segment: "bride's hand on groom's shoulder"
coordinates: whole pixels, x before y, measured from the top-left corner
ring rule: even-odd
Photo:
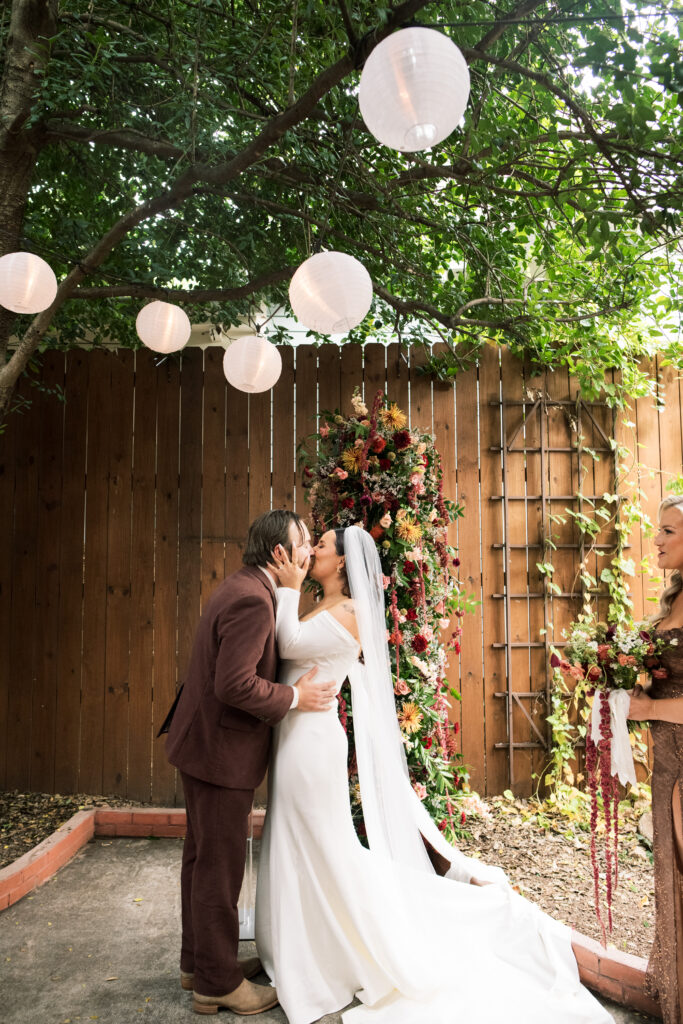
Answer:
[[[279,545],[272,551],[272,561],[267,565],[276,577],[280,586],[296,590],[300,590],[309,568],[310,562],[310,556],[306,556],[303,563],[299,564],[299,549],[293,544],[291,558],[283,546]]]

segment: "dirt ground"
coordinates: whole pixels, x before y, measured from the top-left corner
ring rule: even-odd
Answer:
[[[521,893],[554,917],[602,943],[602,933],[595,914],[593,873],[590,858],[590,835],[579,823],[571,822],[559,814],[549,814],[531,801],[494,798],[487,801],[490,817],[471,817],[466,824],[472,838],[460,840],[460,848],[470,856],[480,856],[483,861],[501,867]],[[619,873],[618,886],[613,901],[613,933],[607,937],[608,944],[622,951],[647,958],[654,933],[654,884],[652,855],[649,842],[638,832],[638,813],[631,812],[620,818]],[[600,859],[602,870],[601,884],[604,904],[604,860]],[[605,837],[598,836],[598,849]]]
[[[581,824],[547,812],[531,801],[492,798],[484,806],[489,814],[468,817],[467,826],[470,836],[459,841],[463,852],[503,868],[519,891],[551,915],[591,937],[602,942],[602,934],[595,916],[593,897],[593,877],[590,859],[590,837]],[[644,957],[648,956],[654,925],[654,901],[652,856],[647,842],[637,831],[637,814],[630,813],[621,823],[619,883],[614,900],[614,929],[607,942],[621,950]],[[104,805],[117,806],[141,803],[118,798],[80,794],[68,796],[16,792],[0,792],[0,867],[10,863],[48,836],[78,810]]]

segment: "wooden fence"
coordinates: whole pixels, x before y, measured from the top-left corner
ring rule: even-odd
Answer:
[[[513,782],[516,791],[528,794],[547,757],[537,738],[545,733],[546,652],[538,631],[546,620],[557,639],[576,610],[576,600],[546,597],[536,563],[549,514],[577,492],[579,464],[593,475],[584,492],[610,489],[608,462],[577,457],[571,406],[544,406],[535,420],[534,395],[568,401],[577,391],[564,371],[533,379],[513,357],[489,348],[479,367],[459,376],[452,386],[434,385],[392,347],[368,346],[283,348],[283,376],[271,394],[246,396],[225,385],[220,348],[193,349],[156,367],[151,353],[84,351],[45,354],[39,382],[44,391],[23,383],[19,394],[31,404],[12,415],[0,440],[0,650],[0,788],[42,791],[106,793],[170,804],[182,802],[178,782],[155,735],[182,678],[202,603],[217,581],[238,567],[249,521],[268,507],[306,508],[295,465],[295,443],[316,428],[316,411],[338,407],[348,411],[354,386],[361,384],[367,397],[382,388],[409,413],[411,424],[433,431],[443,460],[446,494],[464,503],[467,512],[453,529],[465,582],[480,604],[464,621],[463,655],[453,659],[450,676],[463,695],[452,711],[461,724],[462,753],[479,792],[497,794]],[[616,423],[617,436],[653,471],[640,474],[648,508],[653,515],[667,477],[682,472],[681,398],[677,376],[670,366],[661,373],[664,409],[645,399]],[[564,593],[575,591],[578,553],[571,525],[559,526],[555,579]],[[594,408],[584,444],[600,447],[600,429],[611,430],[610,410]],[[635,580],[638,611],[655,584],[646,575]],[[638,535],[631,542],[637,560],[652,544]],[[64,387],[65,404],[48,392],[54,386]]]

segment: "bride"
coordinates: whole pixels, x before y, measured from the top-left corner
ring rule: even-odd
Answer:
[[[273,570],[278,577],[276,632],[281,660],[281,682],[291,685],[313,664],[319,666],[318,679],[350,680],[361,799],[370,850],[357,841],[350,809],[347,772],[347,741],[336,710],[305,714],[292,710],[276,728],[270,772],[268,810],[262,841],[256,907],[256,938],[259,954],[291,1024],[308,1024],[357,1000],[361,1003],[343,1013],[344,1024],[496,1024],[503,1020],[523,1024],[606,1024],[613,1019],[580,983],[569,930],[513,891],[502,871],[466,857],[446,842],[410,785],[395,709],[387,645],[382,572],[373,538],[359,527],[327,531],[314,550],[310,576],[321,584],[324,596],[311,615],[298,620],[300,589],[308,566],[280,550]],[[445,879],[434,874],[421,836],[452,864]]]

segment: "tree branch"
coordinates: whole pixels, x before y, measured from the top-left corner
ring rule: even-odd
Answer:
[[[163,301],[178,301],[196,303],[231,301],[242,299],[269,286],[289,279],[295,271],[296,267],[286,267],[281,269],[269,271],[244,284],[230,288],[208,289],[179,289],[132,283],[111,286],[77,287],[70,297],[74,299],[137,298],[159,299]]]

